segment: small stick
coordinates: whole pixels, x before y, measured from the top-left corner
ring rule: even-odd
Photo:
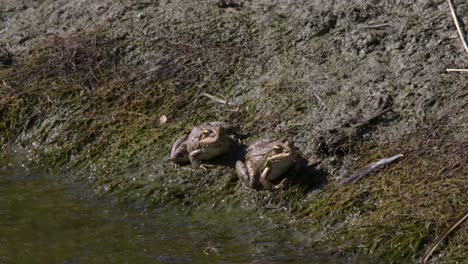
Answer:
[[[403,154],[399,154],[389,158],[385,158],[380,160],[376,162],[371,163],[362,168],[352,175],[347,178],[343,179],[340,183],[344,185],[353,183],[357,181],[367,175],[383,167],[392,163],[403,156]]]
[[[456,27],[461,40],[463,44],[464,48],[468,54],[468,46],[465,41],[465,39],[463,35],[463,33],[459,25],[458,21],[457,16],[454,10],[452,0],[448,0],[449,6],[451,13],[452,16]]]
[[[447,72],[468,72],[468,69],[446,69]]]
[[[436,242],[424,256],[422,260],[422,263],[427,263],[427,262],[441,242],[454,230],[465,221],[468,217],[468,212],[465,212],[465,214],[445,232]]]
[[[386,108],[378,112],[369,118],[353,126],[356,128],[359,128],[364,126],[368,124],[369,123],[373,122],[374,120],[390,111],[392,111],[393,110],[389,107],[390,108]]]
[[[377,24],[369,25],[365,25],[359,28],[362,29],[380,29],[388,27],[392,26],[391,25],[386,23],[384,24]]]
[[[328,108],[328,107],[323,101],[317,93],[314,93],[314,95],[320,104],[321,103],[327,110]]]

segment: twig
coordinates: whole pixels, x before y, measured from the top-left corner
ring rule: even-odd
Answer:
[[[360,29],[380,29],[388,27],[391,27],[391,25],[387,23],[383,23],[385,24],[379,24],[365,25],[360,27]]]
[[[456,27],[459,35],[464,47],[465,51],[468,53],[468,45],[466,44],[464,36],[462,31],[458,22],[457,16],[453,7],[453,5],[452,0],[448,0],[449,6],[451,13],[452,16]]]
[[[464,213],[460,219],[456,222],[439,238],[434,245],[430,247],[430,249],[424,256],[422,260],[422,263],[427,263],[427,262],[432,255],[433,253],[443,240],[454,230],[465,221],[468,217],[468,211]]]
[[[341,181],[341,184],[346,185],[346,184],[350,184],[355,182],[367,175],[383,167],[392,163],[403,156],[403,154],[399,154],[389,158],[385,158],[380,160],[376,162],[371,163],[362,168],[352,175],[345,179]]]
[[[385,114],[390,111],[392,111],[393,110],[389,107],[390,108],[386,108],[382,110],[381,110],[369,118],[353,126],[356,128],[359,128],[364,126],[372,122],[379,117]]]
[[[446,69],[447,72],[468,72],[468,69]]]
[[[314,95],[318,101],[320,103],[327,109],[328,109],[327,105],[326,105],[317,93],[314,93]]]

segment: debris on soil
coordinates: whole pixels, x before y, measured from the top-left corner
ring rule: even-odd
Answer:
[[[346,178],[341,181],[341,184],[349,184],[354,183],[361,179],[367,175],[386,166],[387,166],[403,156],[403,154],[399,154],[388,158],[384,158],[376,162],[371,163],[360,169],[357,172]]]
[[[199,96],[203,97],[203,96],[208,98],[214,101],[215,102],[226,105],[235,105],[234,103],[230,102],[226,99],[221,97],[222,96],[217,96],[206,93],[203,93]]]
[[[219,8],[233,8],[239,10],[241,7],[242,9],[243,3],[239,1],[241,0],[218,0],[218,4],[217,4]]]
[[[160,124],[163,125],[167,123],[168,119],[165,115],[161,115],[163,116],[160,116],[159,121]]]

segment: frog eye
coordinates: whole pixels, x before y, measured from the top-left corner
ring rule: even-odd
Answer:
[[[211,132],[210,131],[206,129],[205,128],[202,132],[202,134],[206,136],[207,135]]]

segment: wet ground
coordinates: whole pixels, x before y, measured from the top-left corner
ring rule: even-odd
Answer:
[[[254,215],[239,209],[232,208],[222,212],[194,211],[189,212],[179,209],[167,210],[140,210],[90,198],[82,194],[87,192],[75,184],[60,182],[46,174],[32,173],[11,161],[0,165],[0,263],[286,263],[349,263],[353,259],[322,256],[312,249],[307,247],[307,239],[298,237],[292,230],[285,230],[266,221],[260,229],[258,220],[253,219]]]

